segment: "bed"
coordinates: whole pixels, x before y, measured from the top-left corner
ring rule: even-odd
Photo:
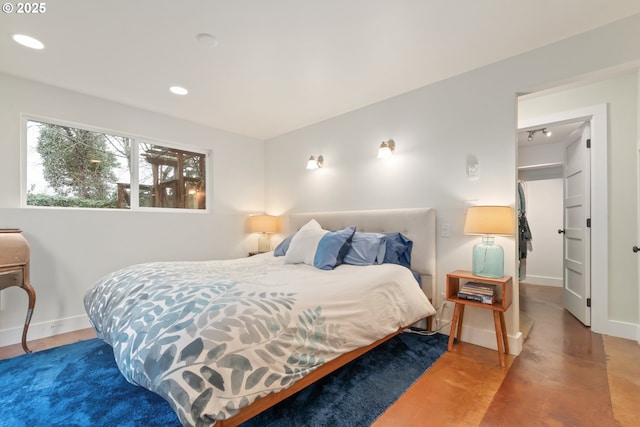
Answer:
[[[87,313],[99,336],[113,347],[116,363],[127,380],[153,391],[167,400],[184,426],[233,426],[245,421],[368,351],[411,325],[435,312],[427,297],[433,290],[435,271],[435,210],[428,208],[415,209],[308,213],[291,214],[288,229],[299,238],[313,222],[325,230],[343,230],[330,233],[332,238],[350,228],[369,233],[400,233],[412,242],[410,268],[392,263],[364,266],[342,264],[325,270],[306,263],[293,263],[301,239],[293,240],[287,255],[278,257],[271,252],[237,260],[193,262],[158,262],[131,266],[109,274],[94,285],[84,297]],[[415,276],[421,279],[423,289],[418,286]]]

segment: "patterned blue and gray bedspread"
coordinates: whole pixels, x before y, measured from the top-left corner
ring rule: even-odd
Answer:
[[[369,344],[434,312],[408,269],[388,264],[364,267],[343,265],[329,272],[304,265],[285,265],[282,259],[267,254],[239,260],[198,262],[148,263],[122,269],[103,278],[88,291],[84,301],[88,315],[99,336],[112,346],[118,367],[128,381],[142,386],[164,397],[176,412],[184,426],[210,425],[216,420],[228,418],[257,399],[286,388],[321,364],[349,351]]]

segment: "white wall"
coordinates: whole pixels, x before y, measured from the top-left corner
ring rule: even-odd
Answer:
[[[264,145],[262,141],[225,132],[151,113],[103,100],[5,75],[0,75],[0,197],[0,227],[16,227],[22,229],[31,246],[31,280],[37,293],[37,300],[29,335],[30,340],[88,325],[82,301],[85,291],[101,276],[117,268],[135,263],[154,260],[198,260],[246,256],[247,252],[256,245],[256,237],[245,234],[244,227],[247,214],[264,210]],[[20,208],[21,150],[20,113],[36,115],[211,150],[210,170],[213,184],[209,213],[138,212],[110,210]],[[27,298],[25,291],[14,287],[0,292],[0,345],[19,342],[26,312]]]
[[[446,271],[471,268],[471,249],[477,238],[462,234],[466,200],[476,200],[480,203],[515,204],[516,165],[516,94],[552,87],[588,73],[640,60],[640,14],[619,22],[405,94],[267,141],[266,146],[266,166],[267,209],[273,212],[410,207],[429,206],[437,208],[438,224],[450,223],[450,238],[438,238],[437,283],[440,292],[444,292]],[[467,310],[462,339],[495,348],[496,344],[491,317],[483,310]],[[513,351],[519,353],[521,342],[518,327],[518,290],[516,285],[513,308],[507,312],[507,327]],[[500,238],[498,242],[505,247],[506,274],[514,275],[516,268],[515,242],[513,238]],[[397,143],[397,154],[387,162],[375,159],[378,143],[392,137]],[[467,156],[477,156],[481,175],[479,181],[468,181],[466,174]],[[307,171],[303,167],[310,154],[324,154],[327,165],[321,170]]]
[[[558,143],[539,144],[527,145],[518,147],[518,167],[522,168],[526,171],[536,166],[562,164],[564,160],[564,153],[566,144],[562,142],[556,142]],[[547,173],[553,173],[554,171],[549,168],[545,168]],[[519,172],[521,176],[523,172],[521,168]],[[562,171],[560,171],[560,176],[562,175]]]
[[[636,149],[638,118],[638,79],[636,71],[593,83],[521,101],[518,106],[520,119],[528,119],[605,103],[608,105],[609,117],[608,141],[609,145],[608,159],[609,225],[609,274],[608,291],[609,311],[608,318],[613,321],[634,324],[638,324],[638,278],[637,255],[630,250],[637,242],[637,209],[635,197],[637,193],[637,173],[636,169],[637,153]],[[600,282],[591,286],[603,286]],[[597,263],[598,259],[592,259],[592,263]]]

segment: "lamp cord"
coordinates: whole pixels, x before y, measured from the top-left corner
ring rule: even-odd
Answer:
[[[425,329],[416,327],[411,327],[405,330],[404,332],[412,333],[425,336],[432,336],[438,333],[445,327],[451,323],[451,321],[445,322],[439,325],[446,306],[446,301],[442,301],[440,305],[436,308],[436,312],[434,316],[436,327],[433,331],[429,331]]]

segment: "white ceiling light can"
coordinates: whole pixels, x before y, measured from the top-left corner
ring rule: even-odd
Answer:
[[[39,50],[44,48],[44,44],[38,40],[32,37],[26,35],[20,34],[13,34],[12,39],[16,42],[26,47],[33,49]]]
[[[207,33],[199,33],[196,37],[197,40],[201,45],[209,47],[216,47],[219,43],[217,38],[211,34]]]
[[[169,88],[170,92],[171,92],[177,95],[186,95],[188,94],[188,90],[183,87],[179,86],[172,86]]]

